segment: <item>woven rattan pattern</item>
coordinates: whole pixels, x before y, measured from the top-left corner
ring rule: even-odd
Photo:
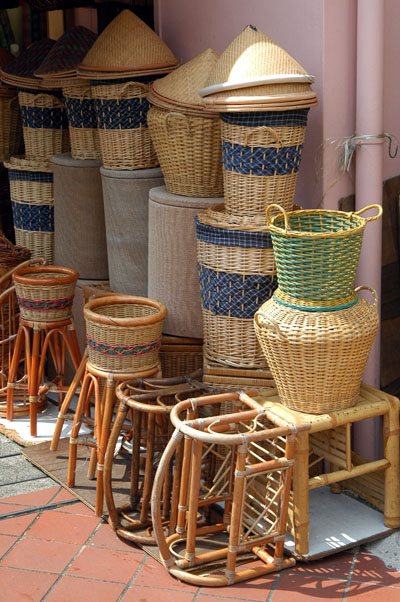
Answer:
[[[346,408],[356,403],[362,376],[379,323],[376,306],[360,298],[354,306],[343,310],[327,312],[309,312],[288,308],[271,299],[260,308],[256,315],[255,330],[276,384],[282,403],[298,411],[319,414]]]
[[[75,288],[75,282],[67,284],[63,284],[63,275],[56,272],[48,272],[44,274],[31,274],[29,278],[34,278],[38,283],[34,285],[15,282],[16,291],[21,315],[24,319],[41,322],[63,320],[70,317]],[[52,285],[43,285],[40,281],[48,277],[59,279],[59,283]]]
[[[18,152],[21,143],[22,135],[21,123],[18,103],[18,99],[14,91],[10,90],[9,95],[0,95],[0,161],[4,161],[8,160],[10,156]]]
[[[76,159],[101,159],[99,135],[97,129],[97,122],[95,109],[93,100],[91,97],[91,87],[87,84],[83,82],[80,84],[63,88],[63,93],[65,100],[65,104],[69,122],[69,128],[72,157]]]
[[[197,240],[197,253],[198,263],[217,271],[229,272],[243,275],[276,274],[276,269],[274,255],[272,249],[266,249],[235,247],[216,245]]]
[[[223,193],[220,132],[219,118],[204,118],[185,115],[177,106],[177,111],[169,111],[153,106],[148,113],[148,122],[151,136],[163,173],[167,189],[170,193],[193,197],[221,197]]]
[[[39,257],[44,257],[50,266],[54,263],[54,233],[52,232],[30,231],[14,228],[16,241],[16,244],[28,248],[31,252],[32,259]]]

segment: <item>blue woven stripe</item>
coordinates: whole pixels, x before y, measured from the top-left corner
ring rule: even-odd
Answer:
[[[97,118],[97,125],[99,129],[135,129],[141,127],[147,127],[147,114],[149,107],[149,102],[144,98],[132,98],[130,99],[116,99],[110,100],[98,99],[94,99]]]
[[[201,241],[223,246],[232,246],[248,248],[259,248],[263,249],[272,248],[272,240],[269,232],[252,232],[236,230],[228,230],[207,225],[201,224],[197,216],[195,217],[196,231],[196,238]]]
[[[199,264],[199,279],[201,292],[202,306],[216,315],[228,316],[236,318],[253,318],[255,313],[262,303],[269,299],[277,287],[277,280],[276,276],[266,275],[247,275],[219,272],[212,270]]]
[[[54,207],[47,205],[34,205],[12,202],[12,208],[14,224],[15,228],[30,231],[37,231],[54,232]]]
[[[296,173],[299,169],[303,145],[278,148],[252,147],[244,146],[223,141],[222,146],[222,160],[225,171],[232,171],[242,174],[248,174],[260,176],[284,175]]]
[[[286,111],[269,111],[245,113],[220,113],[220,117],[222,121],[235,125],[252,127],[261,126],[277,127],[306,126],[309,108],[305,109]]]
[[[82,99],[69,97],[65,97],[65,105],[70,126],[77,128],[97,128],[97,122],[93,99],[90,98],[86,99]]]
[[[20,107],[22,123],[23,127],[53,129],[64,129],[68,127],[68,122],[65,110],[63,107],[59,107],[47,108],[26,106],[22,105]]]
[[[9,181],[26,181],[46,183],[53,183],[53,173],[51,172],[30,171],[26,171],[9,169],[8,171]]]

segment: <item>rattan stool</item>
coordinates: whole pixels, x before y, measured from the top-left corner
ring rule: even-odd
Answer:
[[[152,496],[152,511],[153,527],[162,562],[171,574],[184,581],[201,586],[225,586],[295,565],[295,559],[283,559],[283,552],[296,432],[309,429],[309,425],[303,424],[298,427],[291,422],[280,419],[274,412],[262,408],[247,394],[229,393],[184,400],[172,408],[170,415],[175,430],[161,459],[155,478]],[[160,510],[161,494],[171,461],[184,437],[184,446],[175,534],[166,537]],[[252,551],[251,560],[256,556],[264,562],[261,566],[237,568],[237,558],[241,553],[248,556]],[[222,521],[213,517],[211,505],[223,504]],[[199,516],[207,507],[209,511],[204,524],[200,527]],[[266,544],[273,545],[273,557],[267,551]],[[180,415],[186,410],[186,420],[181,420]],[[222,539],[224,533],[229,532],[229,538]],[[198,416],[202,409],[203,417]]]
[[[105,497],[109,515],[109,523],[119,536],[130,541],[143,544],[155,544],[155,540],[150,533],[143,534],[144,529],[151,527],[150,499],[154,476],[160,458],[173,430],[169,417],[170,410],[176,402],[188,397],[197,396],[204,392],[204,386],[196,379],[201,377],[201,369],[188,376],[179,376],[174,378],[152,379],[137,379],[118,385],[116,393],[120,403],[107,448],[104,466],[104,485]],[[181,457],[180,462],[176,464],[166,480],[162,497],[162,509],[163,521],[169,521],[169,529],[174,531],[176,515],[170,515],[171,506],[178,509],[172,498],[177,495],[179,488]],[[120,488],[121,483],[113,477],[113,467],[115,462],[121,462],[121,455],[128,455],[128,461],[131,465],[130,476],[130,491],[129,502],[117,507],[115,502],[114,487]],[[131,455],[124,453],[124,441],[129,442],[132,447]],[[131,416],[131,427],[125,424],[129,412]],[[126,460],[122,460],[125,466]]]
[[[25,352],[26,369],[27,373],[26,384],[18,384],[18,388],[27,388],[29,397],[30,435],[37,436],[37,416],[39,400],[49,389],[56,390],[59,394],[59,405],[67,388],[65,384],[65,370],[66,352],[70,355],[76,370],[81,359],[71,310],[75,285],[78,275],[75,270],[57,266],[36,266],[34,267],[20,267],[12,274],[20,312],[18,329],[8,377],[7,390],[7,419],[12,420],[14,416],[14,396],[20,364]],[[48,351],[54,365],[56,374],[51,383],[45,383],[44,374]]]

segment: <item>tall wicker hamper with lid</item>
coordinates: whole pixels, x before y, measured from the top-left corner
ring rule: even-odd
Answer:
[[[90,86],[83,81],[77,80],[76,83],[63,87],[63,93],[66,112],[68,120],[72,159],[101,159],[100,145],[96,114]]]

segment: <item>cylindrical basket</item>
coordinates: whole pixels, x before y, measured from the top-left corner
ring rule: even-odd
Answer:
[[[5,165],[8,169],[8,173],[16,243],[31,250],[31,258],[44,257],[49,264],[53,263],[54,253],[54,200],[53,173],[50,164],[44,161],[32,161],[17,157],[12,157]]]
[[[271,298],[256,312],[254,322],[255,330],[276,384],[282,403],[295,410],[314,414],[318,414],[343,409],[354,405],[357,401],[361,380],[372,344],[379,326],[379,319],[377,309],[377,297],[375,291],[367,287],[358,287],[355,292],[366,289],[372,292],[374,299],[373,305],[361,298],[351,307],[341,310],[329,312],[309,312],[286,307]]]
[[[75,285],[79,275],[77,271],[70,268],[55,266],[35,266],[18,269],[13,275],[21,317],[29,321],[42,322],[51,322],[64,320],[72,316],[72,306],[75,290]]]
[[[225,204],[227,213],[242,215],[262,213],[269,204],[278,203],[287,210],[291,210],[293,206],[298,173],[306,128],[308,109],[286,111],[263,111],[251,113],[220,113],[221,121],[222,155]]]
[[[267,225],[270,230],[277,267],[279,287],[273,296],[280,302],[293,308],[315,311],[342,309],[357,302],[357,295],[354,290],[355,277],[358,264],[364,230],[367,222],[378,219],[382,213],[382,207],[378,205],[371,205],[357,212],[345,212],[314,209],[289,212],[274,203],[267,208]],[[377,216],[363,218],[360,214],[369,209],[378,209]],[[271,210],[278,210],[279,214],[271,217]]]
[[[149,86],[142,82],[128,82],[124,83],[101,84],[93,85],[91,92],[94,100],[103,166],[108,169],[132,170],[155,167],[159,164],[151,139],[147,123],[147,115],[149,104],[146,96]]]
[[[0,92],[0,161],[5,161],[18,152],[21,144],[22,136],[22,129],[17,95],[14,89],[1,87]]]
[[[113,372],[133,373],[150,369],[158,365],[163,321],[167,312],[166,307],[158,301],[144,297],[138,297],[126,295],[113,295],[90,300],[84,307],[84,313],[87,337],[89,360],[96,368]]]
[[[234,367],[265,368],[265,359],[257,341],[253,327],[253,316],[262,303],[270,298],[277,285],[275,265],[271,240],[268,232],[231,230],[225,228],[209,225],[208,210],[204,210],[196,219],[197,254],[202,306],[204,341],[204,357],[214,362]]]
[[[40,159],[50,159],[52,155],[69,151],[69,144],[68,123],[64,105],[62,101],[58,97],[51,94],[43,93],[37,93],[33,91],[19,91],[18,95],[22,121],[26,157],[37,160]]]
[[[99,137],[97,129],[97,122],[94,101],[91,96],[91,87],[83,81],[63,88],[63,93],[68,120],[70,137],[71,151],[72,158],[77,159],[100,159],[101,157]]]
[[[168,192],[191,197],[219,197],[223,196],[221,153],[220,125],[218,117],[207,117],[188,115],[183,110],[169,111],[152,105],[148,114],[148,122],[151,136],[164,176],[165,182]]]

